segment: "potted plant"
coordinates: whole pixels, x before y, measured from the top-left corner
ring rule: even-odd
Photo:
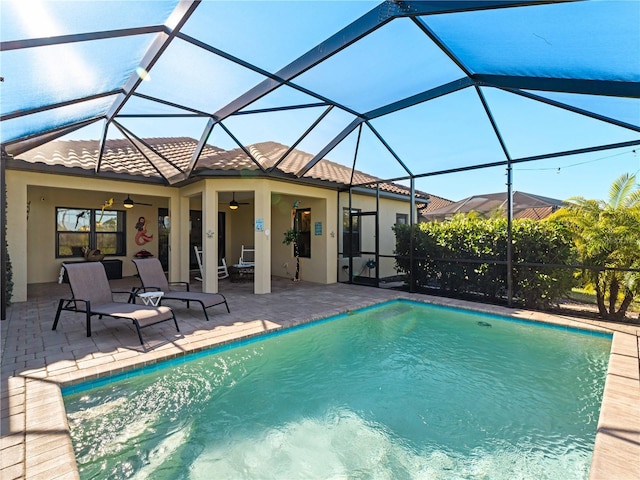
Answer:
[[[300,268],[299,255],[298,242],[299,232],[293,228],[291,228],[284,232],[284,238],[283,243],[287,245],[293,244],[294,252],[294,256],[296,259],[296,269],[293,281],[299,281],[299,272]]]
[[[284,238],[283,243],[287,245],[293,244],[294,252],[294,256],[296,259],[296,269],[293,281],[300,281],[300,276],[299,272],[300,270],[299,249],[298,245],[299,237],[299,230],[297,227],[297,218],[296,211],[299,204],[297,200],[293,205],[292,212],[293,228],[290,228],[284,232]]]

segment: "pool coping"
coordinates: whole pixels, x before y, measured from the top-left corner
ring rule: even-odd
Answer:
[[[169,344],[140,356],[134,356],[112,363],[97,363],[82,369],[52,375],[43,370],[25,371],[19,376],[9,378],[7,383],[10,409],[12,399],[23,398],[22,408],[30,413],[19,419],[25,421],[23,477],[7,475],[7,478],[80,478],[73,450],[62,394],[63,387],[104,377],[216,347],[254,338],[299,325],[396,299],[403,299],[428,304],[452,307],[516,319],[613,334],[610,356],[589,478],[593,480],[616,478],[620,480],[640,478],[640,399],[640,365],[638,327],[607,323],[598,321],[443,298],[398,293],[390,298],[364,302],[351,308],[330,309],[323,315],[315,315],[283,326],[274,324],[257,329],[242,329],[231,332],[215,341],[208,339],[178,346]],[[51,477],[52,464],[56,465],[57,477]],[[3,448],[1,453],[6,456],[11,450]],[[10,470],[3,468],[0,473],[9,474]]]

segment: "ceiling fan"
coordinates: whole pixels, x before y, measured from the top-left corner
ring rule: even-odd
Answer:
[[[232,199],[229,203],[229,208],[232,210],[238,209],[240,205],[248,205],[251,203],[245,202],[237,202],[235,199],[235,192],[233,192],[232,195]]]
[[[152,206],[152,204],[145,203],[141,202],[137,202],[130,198],[130,197],[129,193],[127,197],[123,202],[124,207],[128,209],[133,208],[134,205],[139,205]]]

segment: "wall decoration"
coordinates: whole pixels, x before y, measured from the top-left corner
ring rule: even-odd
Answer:
[[[140,216],[138,220],[135,227],[137,231],[135,238],[136,245],[143,245],[149,242],[153,239],[153,235],[147,234],[146,223],[145,217]]]

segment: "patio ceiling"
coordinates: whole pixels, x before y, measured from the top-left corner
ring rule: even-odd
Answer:
[[[105,141],[124,137],[169,184],[180,184],[193,174],[207,145],[228,150],[239,148],[267,176],[296,149],[310,154],[294,174],[299,178],[311,178],[319,162],[331,161],[391,181],[624,147],[640,144],[640,1],[546,1],[474,0],[355,2],[95,1],[46,1],[2,0],[0,20],[0,141],[5,152],[15,157],[57,138],[99,140],[95,173],[100,173]],[[145,139],[182,136],[196,139],[186,162],[170,158]],[[291,147],[268,169],[247,148],[261,142],[277,142]],[[350,184],[358,184],[358,176],[351,175]]]

